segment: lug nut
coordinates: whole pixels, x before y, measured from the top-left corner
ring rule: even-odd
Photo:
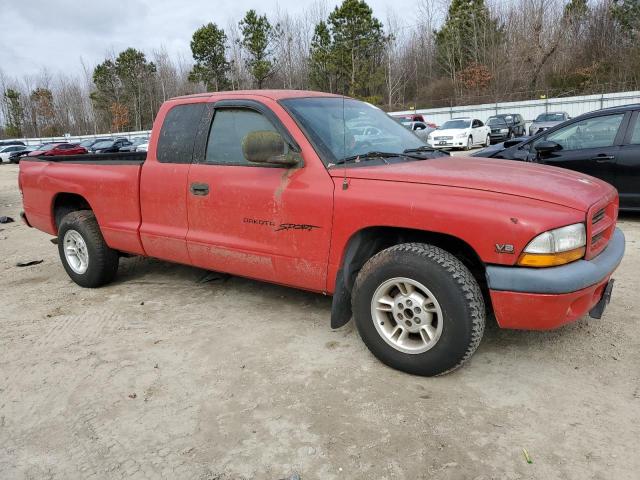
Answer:
[[[414,310],[414,311],[416,314],[420,314],[421,313],[421,309],[419,307],[415,307]]]
[[[412,302],[411,300],[407,300],[406,302],[407,306],[411,307],[412,306]]]

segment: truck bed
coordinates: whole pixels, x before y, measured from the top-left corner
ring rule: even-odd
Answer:
[[[144,251],[138,234],[141,220],[139,194],[141,169],[146,157],[146,152],[120,152],[122,153],[63,156],[51,156],[29,157],[21,159],[19,181],[28,223],[33,226],[53,235],[57,235],[57,222],[53,212],[61,205],[85,200],[96,215],[106,242],[111,248],[141,255]]]

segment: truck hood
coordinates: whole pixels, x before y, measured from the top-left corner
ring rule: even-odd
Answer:
[[[613,194],[614,189],[609,184],[588,175],[559,168],[525,162],[496,159],[456,157],[445,157],[433,159],[377,166],[346,167],[347,179],[358,179],[438,185],[486,191],[528,198],[569,207],[585,212],[596,202],[605,196]],[[346,169],[334,167],[328,171],[334,177],[344,177]]]

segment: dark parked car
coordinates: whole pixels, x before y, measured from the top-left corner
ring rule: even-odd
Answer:
[[[517,137],[526,136],[526,124],[521,114],[501,114],[492,116],[488,119],[487,123],[491,128],[491,139],[492,143],[499,142]]]
[[[620,197],[620,209],[640,211],[640,104],[626,106],[609,108],[582,115],[521,142],[505,142],[501,149],[498,145],[475,153],[471,156],[508,159],[542,163],[578,171],[607,181],[618,189]]]
[[[8,146],[13,145],[25,146],[24,142],[16,140],[3,140],[5,141],[0,141],[0,147]]]
[[[89,151],[90,151],[92,146],[99,142],[113,140],[110,138],[96,138],[92,139],[88,139],[83,141],[79,143],[79,145],[85,148]]]
[[[90,149],[91,153],[110,153],[119,152],[120,148],[125,147],[131,145],[131,142],[124,138],[120,138],[113,140],[107,140],[96,143]]]
[[[14,152],[9,155],[9,163],[18,164],[21,158],[41,147],[42,146],[28,146],[23,150]]]
[[[120,149],[121,152],[135,152],[138,146],[143,144],[148,143],[149,139],[148,137],[134,137],[130,142],[130,144],[122,147]]]

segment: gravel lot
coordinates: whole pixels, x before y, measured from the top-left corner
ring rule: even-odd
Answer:
[[[351,323],[336,332],[329,329],[330,298],[238,278],[201,282],[206,271],[136,257],[122,260],[118,282],[98,290],[82,290],[69,280],[47,235],[19,223],[20,198],[17,186],[18,166],[3,164],[0,168],[0,215],[11,215],[17,222],[0,226],[0,290],[0,479],[166,478],[171,479],[287,479],[298,474],[303,479],[637,479],[640,466],[640,304],[638,289],[640,216],[624,215],[620,223],[627,236],[627,254],[617,274],[612,302],[603,320],[584,319],[552,333],[504,331],[490,325],[473,360],[455,374],[432,379],[409,376],[384,367],[367,351]],[[18,269],[17,261],[44,260],[38,265]],[[527,464],[522,449],[527,449],[533,463]]]

